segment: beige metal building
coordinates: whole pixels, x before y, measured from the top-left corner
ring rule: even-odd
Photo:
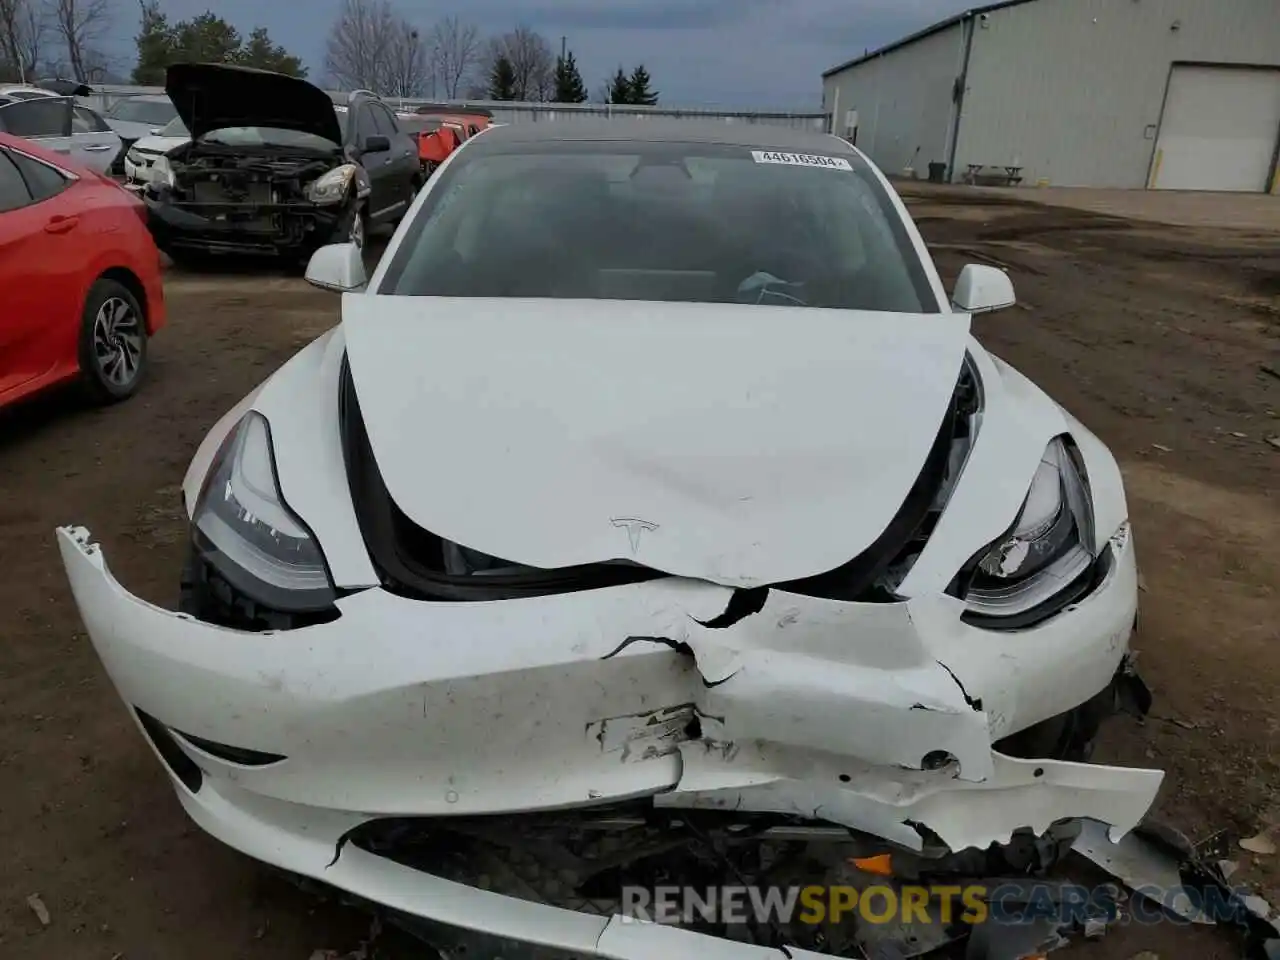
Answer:
[[[924,178],[931,163],[944,165],[947,180],[961,181],[980,165],[984,175],[1008,169],[1027,184],[1280,193],[1280,0],[1006,0],[969,10],[886,47],[830,69],[823,76],[824,108],[834,132],[851,139],[891,175],[909,167]]]

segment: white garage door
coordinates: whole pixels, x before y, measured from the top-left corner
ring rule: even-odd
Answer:
[[[1181,66],[1172,72],[1153,165],[1151,186],[1159,189],[1266,192],[1280,131],[1280,70]]]

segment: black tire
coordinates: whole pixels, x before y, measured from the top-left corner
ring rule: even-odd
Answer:
[[[91,286],[83,309],[78,348],[79,365],[85,390],[93,401],[100,404],[109,404],[125,400],[136,392],[145,376],[147,365],[147,338],[145,313],[134,294],[118,281],[102,278]]]

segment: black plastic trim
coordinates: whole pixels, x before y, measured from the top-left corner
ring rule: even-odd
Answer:
[[[188,742],[194,747],[220,760],[248,767],[259,767],[268,766],[286,760],[286,756],[252,749],[223,744],[174,729],[172,733]]]
[[[144,731],[155,747],[167,767],[193,794],[200,791],[203,781],[203,773],[197,764],[183,751],[165,725],[135,706],[134,711]]]

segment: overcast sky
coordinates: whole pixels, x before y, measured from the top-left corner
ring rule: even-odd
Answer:
[[[500,33],[522,23],[544,34],[557,52],[563,35],[577,58],[593,100],[608,74],[643,61],[664,104],[817,109],[821,102],[821,71],[973,5],[962,0],[393,0],[402,14],[425,29],[441,15],[456,14],[488,33]],[[243,32],[261,24],[276,40],[306,60],[313,79],[322,79],[324,39],[339,3],[335,0],[160,0],[172,20],[186,18],[212,8]],[[115,0],[116,22],[104,45],[121,64],[132,61],[137,6],[127,0]]]

